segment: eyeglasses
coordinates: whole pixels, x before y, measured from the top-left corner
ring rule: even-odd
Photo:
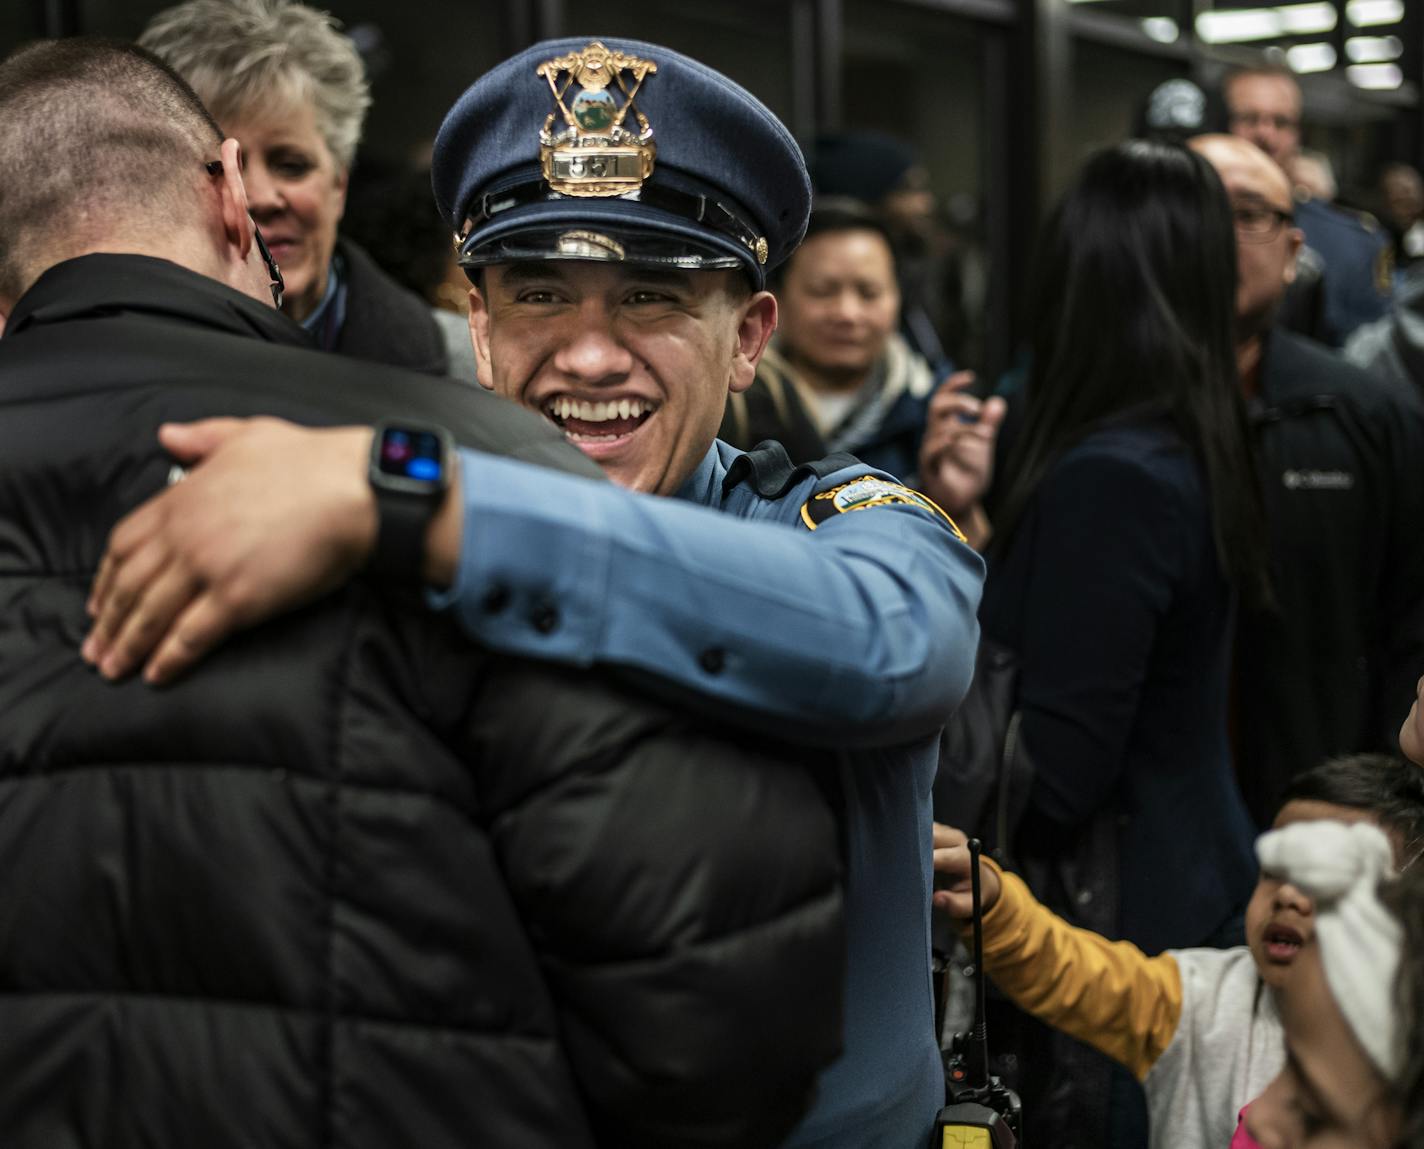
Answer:
[[[1237,236],[1243,241],[1250,243],[1265,243],[1275,239],[1285,226],[1292,225],[1294,218],[1292,213],[1261,204],[1239,204],[1231,206]]]
[[[255,241],[267,271],[270,289],[275,307],[280,309],[285,289],[285,283],[279,267],[267,246],[259,228],[254,221],[253,225]],[[223,174],[224,166],[221,159],[205,162],[205,169],[210,176],[219,176]]]
[[[1254,112],[1234,112],[1229,115],[1231,126],[1250,128],[1265,126],[1280,132],[1299,129],[1300,123],[1298,118],[1280,114],[1270,114]]]

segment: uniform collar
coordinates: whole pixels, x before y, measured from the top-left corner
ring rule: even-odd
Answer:
[[[139,255],[98,253],[64,261],[48,269],[18,301],[5,328],[5,339],[20,336],[26,329],[56,323],[108,318],[121,313],[154,315],[261,338],[265,341],[311,347],[310,339],[301,328],[279,312],[208,277],[163,259]]]
[[[722,484],[727,471],[727,461],[721,456],[724,449],[731,458],[739,453],[717,439],[709,448],[702,460],[678,490],[674,497],[700,505],[709,506],[719,504],[722,499]]]

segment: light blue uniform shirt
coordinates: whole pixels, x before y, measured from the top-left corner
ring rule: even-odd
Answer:
[[[937,731],[970,684],[977,641],[983,563],[940,516],[906,501],[826,514],[813,532],[801,512],[813,497],[875,472],[859,464],[820,478],[804,470],[780,498],[763,497],[749,480],[726,489],[727,471],[740,453],[718,441],[674,499],[632,495],[615,487],[475,452],[460,452],[466,518],[456,582],[434,605],[453,608],[467,633],[493,650],[577,665],[607,663],[636,668],[688,695],[749,715],[795,741],[832,745],[845,782],[848,855],[846,1053],[822,1075],[817,1101],[788,1145],[901,1149],[927,1143],[944,1091],[933,1022],[929,929],[931,878],[930,792],[937,761]]]

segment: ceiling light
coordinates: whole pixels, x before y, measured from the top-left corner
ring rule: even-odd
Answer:
[[[1327,71],[1335,66],[1337,55],[1333,46],[1328,43],[1311,43],[1292,46],[1287,50],[1286,56],[1289,67],[1296,73],[1310,73]]]
[[[1282,6],[1275,9],[1281,18],[1283,31],[1290,35],[1313,35],[1331,31],[1337,26],[1338,16],[1335,4],[1326,2]]]
[[[1394,90],[1401,86],[1403,78],[1402,72],[1398,65],[1390,63],[1352,65],[1346,69],[1347,79],[1358,88],[1374,90]]]
[[[1349,0],[1346,9],[1347,20],[1356,27],[1368,27],[1398,23],[1403,19],[1405,10],[1403,0]]]
[[[1352,63],[1361,64],[1378,63],[1397,59],[1401,56],[1403,49],[1402,41],[1397,36],[1377,36],[1373,37],[1353,37],[1345,40],[1345,53]]]
[[[1244,9],[1203,11],[1196,17],[1195,26],[1198,38],[1207,44],[1228,43],[1273,38],[1282,33],[1282,19],[1276,9]]]
[[[1159,43],[1168,44],[1175,43],[1179,39],[1180,33],[1179,27],[1176,21],[1167,17],[1146,17],[1141,20],[1141,25],[1144,32],[1149,38]]]

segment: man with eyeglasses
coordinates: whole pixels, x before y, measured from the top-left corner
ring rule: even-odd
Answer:
[[[1302,185],[1295,188],[1295,219],[1311,254],[1318,257],[1324,268],[1324,313],[1320,329],[1312,333],[1338,347],[1359,326],[1378,318],[1387,312],[1392,291],[1392,247],[1387,233],[1372,216],[1311,196]],[[1301,147],[1302,94],[1295,76],[1287,69],[1266,67],[1231,70],[1221,83],[1230,133],[1254,143],[1290,177]]]
[[[1290,182],[1261,148],[1233,135],[1198,136],[1190,144],[1217,169],[1230,200],[1238,234],[1237,360],[1254,430],[1271,550],[1276,610],[1241,614],[1234,668],[1234,739],[1238,772],[1249,807],[1264,829],[1289,778],[1338,753],[1393,750],[1398,715],[1408,710],[1424,660],[1424,466],[1424,412],[1411,389],[1375,379],[1321,345],[1276,325],[1277,310],[1293,276],[1302,238],[1293,221]]]
[[[600,673],[498,656],[429,613],[418,594],[421,530],[410,531],[411,488],[440,487],[439,459],[458,443],[502,464],[541,462],[607,488],[598,469],[541,417],[468,386],[318,352],[307,333],[272,307],[281,284],[248,215],[237,142],[223,137],[192,91],[159,60],[128,46],[76,39],[36,43],[0,63],[0,472],[0,1146],[27,1149],[127,1144],[204,1149],[519,1146],[775,1146],[801,1118],[842,1043],[844,942],[834,776],[783,745],[709,727]],[[345,587],[227,646],[222,656],[167,690],[107,682],[79,660],[87,590],[112,524],[154,493],[194,488],[155,437],[164,420],[263,413],[314,426],[290,453],[329,459],[335,423],[379,424],[394,413],[448,431],[444,442],[405,422],[387,426],[357,476],[390,507],[387,557]],[[279,516],[264,535],[283,552],[301,549],[292,511],[321,501],[331,485],[275,479],[262,499]]]

